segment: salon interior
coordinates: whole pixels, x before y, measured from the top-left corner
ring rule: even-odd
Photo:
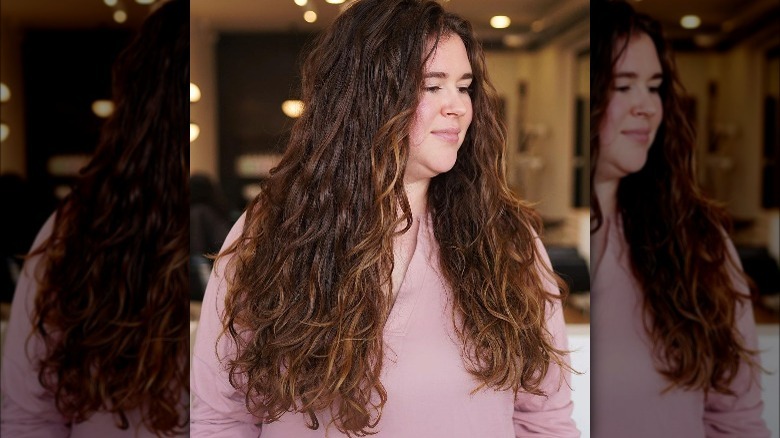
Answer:
[[[573,376],[574,418],[584,437],[590,436],[590,349],[589,288],[590,240],[589,177],[590,29],[588,0],[442,0],[443,5],[470,20],[485,49],[489,75],[503,102],[502,116],[508,128],[507,175],[513,191],[534,204],[544,221],[543,241],[556,271],[567,281],[570,293],[564,307],[573,367],[583,374]],[[766,416],[775,437],[780,434],[778,389],[780,379],[780,139],[780,11],[776,0],[720,0],[716,2],[679,2],[672,0],[641,0],[631,4],[661,21],[674,46],[678,67],[698,133],[697,170],[703,189],[726,206],[735,221],[733,234],[744,268],[757,285],[761,296],[755,308],[763,365],[770,373],[762,375]],[[110,69],[112,61],[154,6],[154,0],[39,0],[3,0],[0,5],[0,79],[2,83],[0,147],[0,203],[10,223],[3,228],[0,278],[0,328],[4,331],[22,259],[38,229],[64,196],[95,148],[101,124],[114,108],[110,98]],[[223,224],[206,226],[225,231],[259,190],[259,184],[278,162],[293,122],[300,113],[300,68],[304,47],[350,3],[335,0],[191,0],[190,153],[192,213],[217,207]],[[196,334],[198,314],[211,263],[203,254],[220,249],[193,243],[200,238],[191,234],[190,292],[191,334]]]

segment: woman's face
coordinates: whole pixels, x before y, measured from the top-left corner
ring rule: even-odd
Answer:
[[[472,78],[472,70],[463,41],[456,34],[441,38],[435,51],[425,65],[423,89],[410,132],[410,152],[404,177],[406,184],[430,178],[450,170],[455,164],[458,150],[464,140],[466,132],[472,120],[472,105],[470,93]]]
[[[613,82],[606,114],[599,131],[600,146],[595,177],[597,181],[613,180],[641,170],[647,159],[647,154],[663,117],[662,102],[659,93],[659,88],[662,82],[662,69],[654,43],[647,34],[642,33],[631,38],[625,50],[617,61],[613,75]]]

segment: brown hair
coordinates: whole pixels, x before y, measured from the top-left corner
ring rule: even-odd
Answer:
[[[40,285],[35,301],[34,334],[41,337],[47,350],[40,360],[39,382],[54,395],[57,410],[76,423],[87,420],[95,411],[111,411],[119,428],[128,429],[127,411],[140,409],[144,426],[158,435],[176,435],[187,429],[188,417],[184,411],[189,383],[187,369],[189,344],[187,259],[188,255],[188,208],[187,85],[189,74],[189,6],[185,0],[169,1],[147,19],[135,40],[123,51],[114,66],[114,114],[106,121],[98,148],[71,193],[58,208],[51,237],[31,254],[42,254],[44,262],[37,273]]]
[[[729,257],[725,230],[729,223],[725,212],[702,194],[696,182],[694,168],[695,131],[683,110],[682,98],[684,91],[676,73],[672,54],[665,40],[659,23],[645,15],[637,13],[627,3],[620,1],[595,1],[591,10],[591,36],[593,67],[591,71],[591,187],[594,179],[600,143],[599,132],[611,95],[615,65],[632,38],[639,34],[647,34],[654,42],[662,68],[663,80],[659,91],[663,104],[663,120],[648,154],[647,162],[641,170],[621,179],[617,193],[617,207],[623,221],[623,231],[629,247],[632,271],[644,292],[643,308],[645,326],[654,344],[659,371],[674,387],[731,393],[728,385],[735,377],[741,362],[756,363],[735,329],[738,302],[746,298],[735,289],[729,271],[729,263],[736,269],[736,263]],[[591,191],[591,233],[597,231],[604,221],[596,193]]]
[[[229,361],[231,385],[246,392],[246,407],[271,423],[289,411],[309,413],[312,428],[319,427],[314,411],[329,408],[336,426],[343,434],[366,435],[377,425],[388,396],[380,380],[383,357],[383,330],[392,305],[390,296],[394,237],[400,224],[408,231],[413,219],[402,181],[409,152],[408,138],[422,87],[424,64],[440,39],[455,36],[463,39],[473,71],[472,94],[474,115],[453,169],[432,179],[428,194],[435,237],[441,250],[441,269],[454,296],[453,312],[464,317],[456,329],[463,344],[464,364],[483,386],[542,394],[540,385],[551,364],[569,369],[562,351],[555,349],[546,326],[550,302],[560,296],[544,291],[542,279],[542,261],[536,247],[539,219],[508,190],[504,172],[505,127],[499,122],[496,93],[488,81],[483,53],[468,23],[430,0],[365,0],[354,3],[316,42],[303,68],[303,98],[306,108],[294,127],[284,158],[248,208],[242,236],[219,256],[232,255],[224,325],[238,351]]]

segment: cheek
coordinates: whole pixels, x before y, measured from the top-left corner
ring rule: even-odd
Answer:
[[[615,114],[614,115],[612,106],[608,107],[600,126],[599,133],[599,137],[600,145],[602,148],[606,145],[614,141],[617,131],[616,127]]]
[[[425,98],[422,98],[419,103],[415,113],[414,120],[410,130],[410,146],[415,147],[419,146],[424,140],[426,136],[428,126],[430,123],[430,110],[431,106],[429,102],[427,102]]]
[[[654,101],[656,106],[656,112],[652,122],[654,126],[653,127],[654,130],[657,130],[661,123],[663,119],[664,112],[663,111],[663,103],[659,95]]]
[[[619,132],[622,121],[629,112],[629,108],[627,104],[622,102],[619,95],[613,95],[611,98],[606,110],[599,132],[600,144],[602,146],[614,142]]]

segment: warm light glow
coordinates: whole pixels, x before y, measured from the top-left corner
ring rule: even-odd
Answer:
[[[64,154],[50,157],[47,161],[47,170],[50,175],[55,176],[74,176],[78,175],[80,170],[89,163],[91,156],[87,154]]]
[[[127,15],[124,11],[120,10],[118,10],[114,12],[113,16],[114,20],[118,23],[124,23],[127,19]]]
[[[198,102],[201,98],[201,92],[198,86],[191,82],[190,83],[190,101],[194,103],[194,102]]]
[[[147,5],[151,4],[155,2],[155,0],[135,0],[137,4]]]
[[[298,118],[302,114],[304,107],[303,101],[297,100],[287,100],[283,102],[281,107],[284,114],[292,118]]]
[[[235,171],[237,176],[244,178],[250,178],[254,179],[261,178],[267,178],[270,174],[271,170],[280,163],[282,155],[278,154],[269,154],[253,153],[238,156],[235,160]]]
[[[70,186],[66,185],[60,185],[56,187],[55,188],[54,193],[57,198],[61,200],[64,199],[67,195],[71,193],[72,189]]]
[[[112,7],[117,5],[117,0],[104,0],[104,2],[107,6]]]
[[[510,25],[511,21],[509,17],[507,16],[499,15],[501,16],[493,16],[490,20],[490,25],[494,28],[501,29],[506,28]]]
[[[0,123],[0,142],[1,142],[5,141],[8,137],[10,133],[10,128],[4,123]]]
[[[92,105],[92,110],[98,117],[105,118],[109,117],[113,113],[114,109],[114,103],[109,100],[95,100]]]
[[[527,42],[527,37],[521,34],[510,34],[502,37],[502,41],[505,46],[513,48],[518,48]]]
[[[680,22],[683,28],[690,29],[695,29],[699,27],[701,23],[701,21],[699,17],[695,15],[686,15],[681,18]]]
[[[340,4],[344,3],[345,0],[326,0],[327,3],[332,4]]]
[[[532,31],[537,32],[535,33],[541,32],[544,28],[545,27],[544,22],[540,19],[541,20],[536,20],[531,23],[531,27]]]
[[[0,83],[0,102],[4,103],[9,101],[11,96],[11,94],[10,90],[6,84],[4,83]]]
[[[200,133],[200,129],[198,125],[194,123],[190,122],[190,142],[194,141],[198,138]]]
[[[317,20],[317,16],[316,12],[309,10],[304,13],[304,20],[309,23],[313,23]]]
[[[308,2],[308,0],[294,0],[295,4],[299,6],[305,6]]]

